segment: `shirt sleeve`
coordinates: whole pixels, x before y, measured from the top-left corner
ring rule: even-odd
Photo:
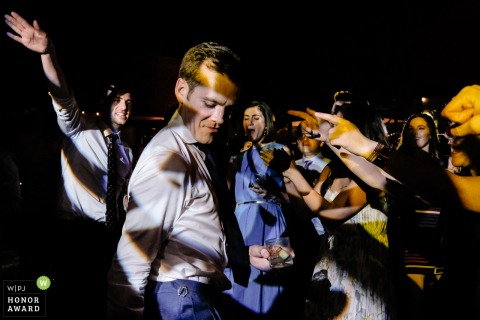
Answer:
[[[144,292],[151,270],[156,258],[162,256],[163,245],[169,234],[177,215],[181,212],[188,190],[184,183],[188,182],[186,161],[181,155],[165,151],[144,158],[136,167],[129,184],[129,203],[121,238],[108,277],[109,286],[108,297],[108,319],[142,319],[144,304]]]
[[[66,98],[58,98],[54,97],[50,92],[49,94],[52,99],[52,103],[55,111],[57,115],[57,122],[61,131],[67,136],[71,136],[77,133],[81,128],[81,123],[80,110],[76,100],[73,95]]]

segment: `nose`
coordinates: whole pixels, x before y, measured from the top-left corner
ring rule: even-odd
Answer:
[[[127,109],[126,106],[127,105],[123,102],[120,102],[116,107],[118,111],[123,111]]]
[[[115,106],[116,108],[120,108],[121,110],[128,109],[128,107],[125,99],[121,98],[120,97],[117,101],[117,102]]]
[[[216,123],[223,124],[224,120],[225,108],[220,106],[216,106],[213,113],[211,117]]]

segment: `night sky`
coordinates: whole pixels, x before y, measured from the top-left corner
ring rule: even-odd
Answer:
[[[204,2],[198,2],[196,7],[152,1],[119,2],[55,1],[33,1],[1,0],[2,15],[14,9],[30,22],[35,18],[55,41],[60,60],[70,84],[86,110],[95,110],[94,104],[104,92],[107,84],[119,75],[125,75],[136,83],[140,97],[136,112],[140,115],[159,116],[174,102],[173,89],[179,61],[189,47],[201,41],[212,40],[228,45],[239,53],[245,66],[245,78],[244,97],[254,97],[266,100],[277,110],[283,109],[312,107],[318,110],[328,110],[334,91],[346,89],[363,94],[383,108],[397,108],[403,100],[418,99],[422,96],[449,98],[466,85],[480,82],[480,60],[477,48],[480,37],[480,1],[384,1],[380,2],[358,1],[336,1],[296,3],[255,6],[225,4],[225,8],[207,7]],[[46,104],[50,105],[39,57],[8,38],[5,34],[7,27],[2,23],[0,38],[2,81],[4,107],[11,113],[17,113]]]

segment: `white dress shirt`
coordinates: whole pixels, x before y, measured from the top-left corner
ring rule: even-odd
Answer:
[[[129,205],[121,238],[108,277],[109,286],[108,297],[108,317],[112,319],[140,319],[144,308],[143,297],[147,279],[164,282],[179,279],[191,280],[211,284],[222,290],[232,286],[223,273],[227,263],[225,239],[215,204],[216,200],[212,192],[210,177],[204,161],[204,154],[193,144],[197,142],[185,126],[181,117],[177,114],[167,127],[158,132],[144,149],[136,165],[129,183]]]
[[[71,220],[91,220],[101,222],[105,221],[106,206],[105,202],[107,186],[108,160],[107,140],[106,135],[109,130],[106,124],[100,119],[96,120],[88,119],[82,115],[74,96],[62,99],[51,96],[54,109],[57,114],[57,122],[65,137],[62,145],[61,158],[61,166],[63,182],[59,197],[59,218]],[[117,139],[120,148],[117,148],[118,156],[117,163],[118,167],[117,198],[122,190],[132,171],[133,152],[126,143]]]

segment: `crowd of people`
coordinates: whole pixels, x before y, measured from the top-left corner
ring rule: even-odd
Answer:
[[[60,65],[53,40],[36,20],[31,24],[14,11],[5,16],[10,38],[39,55],[62,142],[58,149],[59,172],[56,201],[43,242],[49,249],[43,259],[34,259],[28,249],[19,262],[30,267],[22,276],[33,276],[35,268],[54,279],[47,317],[79,320],[94,316],[104,319],[394,319],[440,319],[452,314],[462,317],[480,318],[480,268],[475,268],[475,253],[480,243],[479,161],[480,125],[480,85],[465,86],[440,112],[449,123],[445,136],[451,149],[447,158],[440,146],[438,126],[432,115],[421,112],[407,116],[399,141],[391,141],[380,113],[365,99],[345,90],[335,93],[330,113],[292,109],[288,113],[301,119],[295,130],[293,146],[278,141],[275,108],[262,100],[242,100],[242,66],[240,56],[225,45],[206,41],[188,48],[181,61],[174,89],[177,104],[162,128],[137,155],[121,135],[134,107],[135,94],[126,79],[112,79],[101,102],[101,118],[85,118]],[[8,150],[1,149],[2,200],[8,212],[2,213],[1,241],[15,247],[11,237],[22,238],[18,219],[25,209],[20,186],[21,170]],[[290,237],[294,265],[280,269],[272,268],[265,240],[278,237]],[[418,213],[431,211],[438,210],[433,226],[419,229]],[[21,251],[42,235],[25,234],[21,242]],[[238,124],[235,141],[227,131]],[[89,279],[89,286],[78,283],[84,277]],[[459,247],[471,250],[466,256]],[[412,268],[411,257],[418,258]]]

